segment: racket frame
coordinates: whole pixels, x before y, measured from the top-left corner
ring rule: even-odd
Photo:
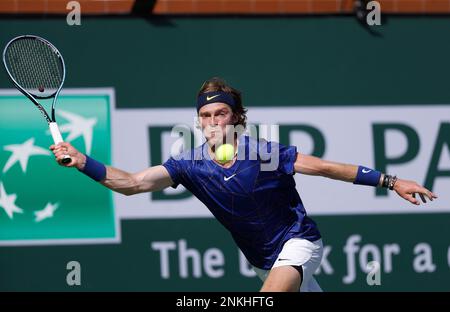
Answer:
[[[33,102],[33,103],[39,110],[47,122],[53,139],[55,144],[63,142],[62,137],[56,122],[55,111],[56,102],[65,80],[66,71],[65,67],[65,63],[61,53],[59,51],[54,45],[47,40],[41,37],[33,35],[21,35],[10,40],[6,45],[3,51],[2,58],[5,68],[10,78],[17,89],[29,99]],[[44,43],[51,48],[58,58],[61,64],[62,68],[62,79],[60,84],[57,90],[53,93],[49,95],[45,96],[33,95],[24,88],[15,80],[13,76],[9,70],[6,60],[6,53],[10,45],[16,41],[26,38],[31,39],[38,40]],[[43,106],[36,99],[48,99],[53,97],[51,109],[51,117],[47,112]],[[70,163],[71,159],[67,154],[62,161],[64,163]]]

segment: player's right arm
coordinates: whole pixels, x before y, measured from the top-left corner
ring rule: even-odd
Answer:
[[[106,176],[100,183],[112,190],[125,195],[131,195],[139,193],[158,191],[173,185],[173,182],[166,168],[161,165],[157,165],[136,173],[130,173],[110,166],[106,166]],[[86,163],[86,156],[73,147],[69,142],[64,142],[57,145],[50,146],[50,148],[53,152],[58,163],[63,166],[68,167],[74,167],[80,170],[83,170]],[[71,162],[67,164],[62,164],[61,161],[65,155],[69,155],[71,158]]]
[[[137,173],[130,173],[113,167],[107,166],[106,178],[100,182],[112,190],[125,195],[133,195],[138,193],[159,191],[172,185],[173,182],[166,168],[160,164],[149,168]]]

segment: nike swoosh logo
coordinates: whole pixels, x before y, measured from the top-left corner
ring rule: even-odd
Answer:
[[[236,174],[236,173],[228,177],[225,177],[224,175],[224,181],[227,181],[234,177]]]
[[[368,169],[370,170],[362,169],[362,172],[365,173],[369,173],[371,171],[373,170]]]
[[[206,101],[209,101],[221,95],[219,94],[219,95],[209,96],[208,95],[206,99],[208,100]]]

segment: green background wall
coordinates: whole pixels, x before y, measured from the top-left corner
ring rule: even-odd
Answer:
[[[373,36],[352,17],[290,18],[179,18],[148,20],[125,18],[96,19],[85,17],[81,26],[67,26],[64,19],[4,19],[0,21],[0,41],[5,44],[12,36],[27,33],[40,34],[53,42],[62,52],[66,60],[68,73],[65,87],[98,86],[115,86],[117,94],[118,107],[181,106],[192,105],[196,92],[204,80],[215,75],[221,75],[244,91],[246,105],[266,105],[333,104],[448,103],[447,78],[450,65],[448,59],[450,43],[447,39],[450,29],[450,19],[446,17],[388,18],[386,25],[375,27],[380,36]],[[10,86],[2,73],[0,80],[2,86]]]

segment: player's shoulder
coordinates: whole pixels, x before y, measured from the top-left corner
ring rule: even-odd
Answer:
[[[180,161],[187,161],[202,160],[203,158],[203,144],[197,147],[185,150],[171,157],[173,160]]]
[[[257,138],[250,136],[245,136],[246,141],[246,145],[250,146],[250,150],[265,151],[270,151],[272,147],[278,147],[282,145],[278,142],[273,140],[269,141],[263,138]]]
[[[253,136],[247,136],[249,135],[243,136],[243,137],[246,143],[244,143],[252,148],[257,148],[261,145],[265,145],[269,142],[267,140],[263,138],[258,138]]]

